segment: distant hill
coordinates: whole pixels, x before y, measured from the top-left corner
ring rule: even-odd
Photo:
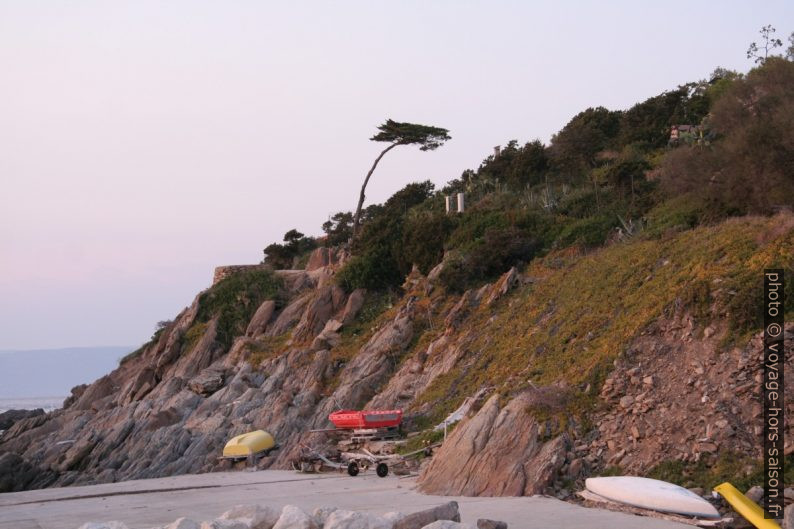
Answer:
[[[26,350],[0,350],[0,398],[15,398],[69,395],[71,387],[84,383],[90,383],[117,367],[120,358],[135,348],[126,346],[101,346],[99,347],[79,347],[56,349]]]

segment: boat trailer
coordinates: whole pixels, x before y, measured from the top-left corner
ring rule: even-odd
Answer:
[[[410,459],[414,458],[421,454],[427,455],[432,453],[432,449],[442,445],[439,442],[405,454],[376,455],[364,448],[357,452],[343,452],[339,454],[339,461],[334,461],[321,452],[305,445],[301,445],[303,453],[298,464],[293,461],[293,469],[300,472],[320,472],[325,467],[341,471],[345,471],[352,477],[373,468],[378,477],[385,478],[389,474],[391,469],[398,467],[408,467]]]

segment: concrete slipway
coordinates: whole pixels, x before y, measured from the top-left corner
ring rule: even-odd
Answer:
[[[512,529],[552,528],[613,529],[679,529],[692,527],[661,520],[581,507],[554,499],[541,497],[503,498],[427,496],[413,490],[413,478],[402,479],[392,476],[383,479],[370,474],[353,478],[340,474],[307,475],[286,471],[260,471],[256,472],[227,472],[133,481],[89,486],[59,488],[0,494],[0,529],[73,529],[87,521],[121,520],[132,529],[141,529],[168,523],[179,517],[186,516],[200,521],[216,517],[236,504],[255,503],[279,507],[290,503],[310,512],[316,507],[331,506],[354,510],[368,510],[379,513],[391,511],[412,512],[435,506],[454,498],[459,503],[463,522],[476,523],[476,518],[489,518],[506,521]]]

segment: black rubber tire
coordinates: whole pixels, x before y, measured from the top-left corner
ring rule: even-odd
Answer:
[[[388,475],[389,471],[389,469],[386,463],[379,463],[376,468],[376,472],[379,477],[384,478]]]
[[[350,476],[354,477],[358,475],[359,473],[359,468],[358,464],[354,461],[352,461],[348,464],[347,468],[347,472]]]

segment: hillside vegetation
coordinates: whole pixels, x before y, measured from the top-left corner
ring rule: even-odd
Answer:
[[[476,170],[468,170],[438,192],[430,182],[409,184],[381,205],[370,205],[364,212],[362,233],[351,242],[353,257],[337,276],[344,288],[390,289],[399,286],[415,264],[424,274],[446,258],[442,279],[447,289],[458,292],[492,279],[514,264],[527,263],[550,252],[570,247],[588,249],[639,235],[654,237],[745,214],[767,215],[794,205],[794,99],[794,63],[775,56],[745,75],[719,69],[707,80],[692,82],[643,101],[623,112],[591,107],[573,117],[546,145],[537,140],[521,145],[513,139],[498,153],[487,157]],[[340,212],[323,226],[326,245],[348,244],[351,234],[352,214]],[[467,210],[464,214],[445,215],[444,195],[466,194]],[[286,245],[270,245],[264,261],[283,265],[283,247],[298,248],[294,240]],[[671,136],[672,127],[679,127],[676,138]]]
[[[772,57],[746,75],[724,71],[651,98],[623,112],[591,107],[575,116],[547,144],[512,142],[437,192],[431,182],[410,183],[384,202],[363,209],[361,230],[352,238],[353,213],[339,212],[323,225],[324,238],[311,238],[294,229],[265,249],[265,266],[228,276],[203,292],[172,321],[160,322],[153,338],[94,384],[76,387],[60,411],[19,421],[0,436],[0,491],[156,477],[226,468],[218,456],[229,437],[263,427],[273,434],[283,448],[259,462],[260,467],[291,468],[307,448],[334,450],[328,438],[312,431],[329,427],[328,414],[339,409],[404,409],[404,431],[415,434],[408,449],[444,435],[432,429],[462,405],[469,419],[449,428],[451,436],[419,478],[421,489],[434,494],[567,494],[591,475],[627,472],[707,487],[722,478],[745,484],[757,479],[760,417],[761,285],[763,268],[794,270],[794,63]],[[445,195],[466,193],[466,213],[445,214]],[[786,318],[794,319],[794,281],[786,277]],[[786,362],[794,361],[794,325],[787,326]],[[794,403],[785,410],[787,425],[794,424]]]

